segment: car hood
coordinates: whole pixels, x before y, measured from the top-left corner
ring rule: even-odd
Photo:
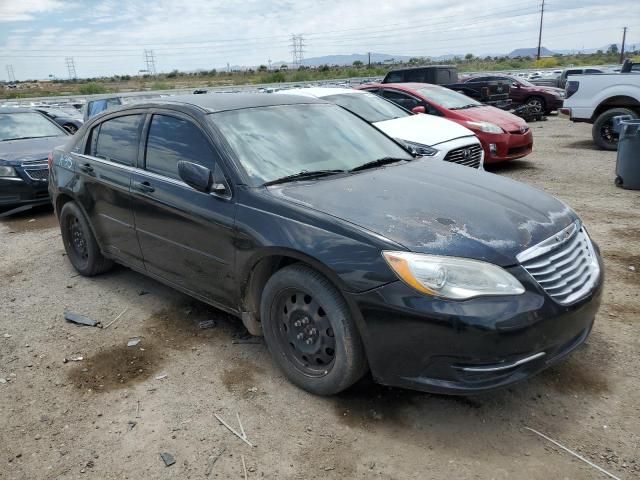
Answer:
[[[575,213],[566,205],[553,197],[525,184],[482,171],[444,162],[428,163],[420,159],[406,164],[398,164],[341,177],[332,177],[311,182],[299,182],[269,187],[269,192],[276,196],[349,222],[384,237],[414,252],[472,258],[504,266],[515,265],[517,254],[555,234],[577,219]]]
[[[460,110],[455,110],[456,113],[461,115],[472,121],[481,121],[494,123],[507,131],[519,130],[521,126],[527,126],[527,124],[522,118],[503,110],[490,106],[481,106]]]
[[[458,138],[468,136],[474,136],[473,132],[463,126],[449,120],[431,115],[423,114],[417,114],[400,118],[374,123],[375,126],[391,137],[432,146]]]
[[[56,147],[65,143],[69,137],[65,135],[54,137],[48,137],[32,139],[15,140],[0,142],[0,163],[7,165],[19,164],[25,161],[39,160],[46,159],[51,151]]]

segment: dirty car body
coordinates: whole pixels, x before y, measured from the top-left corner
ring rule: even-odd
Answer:
[[[560,201],[523,184],[458,165],[412,158],[398,143],[341,108],[315,99],[281,95],[213,94],[138,105],[107,112],[87,122],[67,146],[54,152],[50,187],[57,213],[75,201],[87,218],[103,255],[241,318],[249,325],[266,321],[259,306],[273,278],[293,265],[304,265],[338,293],[364,347],[368,367],[378,383],[433,392],[467,394],[508,385],[540,371],[567,355],[587,338],[598,307],[603,282],[600,256],[574,212]],[[173,173],[150,172],[159,126],[156,117],[176,119],[206,139],[206,150],[195,160],[210,169],[212,182],[199,192]],[[404,259],[452,262],[488,269],[511,284],[509,294],[426,293],[422,285],[393,262]],[[132,142],[129,160],[98,157],[103,133],[115,134],[110,121],[127,130],[121,136]],[[363,160],[331,156],[344,140],[358,151],[378,148],[397,160],[351,170]],[[272,163],[279,174],[310,166],[304,161],[316,161],[327,169],[323,175],[271,178],[265,165]],[[327,133],[315,141],[314,121],[337,116],[336,124],[317,124]],[[452,265],[447,267],[442,285],[462,278]],[[313,337],[305,340],[311,349]]]

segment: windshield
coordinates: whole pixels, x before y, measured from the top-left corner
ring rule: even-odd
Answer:
[[[527,80],[523,78],[512,78],[508,80],[510,80],[516,83],[518,83],[522,85],[522,86],[531,87],[535,87],[535,85]]]
[[[412,160],[411,155],[375,128],[338,106],[327,104],[304,104],[251,108],[210,114],[210,119],[223,134],[237,155],[240,163],[247,173],[254,187],[290,175],[294,175],[304,171],[333,170],[349,170],[375,160],[388,157]]]
[[[410,113],[390,102],[376,95],[369,93],[345,93],[322,97],[322,99],[341,106],[354,113],[371,123],[379,122],[412,115]]]
[[[78,111],[66,110],[54,108],[47,108],[42,110],[42,112],[48,115],[53,118],[59,118],[57,117],[68,118],[77,118],[81,117]]]
[[[38,113],[32,112],[25,112],[23,113],[0,113],[0,141],[27,138],[36,138],[57,136],[61,136],[65,134],[59,127]]]
[[[473,99],[455,91],[444,88],[420,88],[418,90],[422,96],[436,104],[448,109],[457,109],[470,106],[481,106],[482,104]]]

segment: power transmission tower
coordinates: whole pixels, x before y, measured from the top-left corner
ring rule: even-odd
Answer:
[[[68,72],[69,79],[76,79],[77,77],[75,67],[74,58],[72,57],[66,57],[65,62],[66,60],[66,65]]]
[[[13,65],[9,65],[6,65],[7,75],[8,73],[8,78],[10,83],[14,83],[15,81],[15,76],[13,68]]]
[[[292,35],[291,40],[292,56],[293,64],[299,67],[299,66],[303,64],[304,58],[304,50],[305,44],[303,35],[300,34],[296,35]]]
[[[151,75],[156,75],[155,59],[153,50],[144,50],[144,54],[147,72]]]
[[[628,27],[624,27],[623,30],[623,35],[621,47],[620,56],[620,63],[623,63],[624,61],[625,47],[626,38],[626,34]]]
[[[539,37],[537,51],[537,59],[540,60],[541,54],[541,40],[542,36],[543,18],[544,14],[545,0],[542,0],[541,9],[540,25],[539,30]]]

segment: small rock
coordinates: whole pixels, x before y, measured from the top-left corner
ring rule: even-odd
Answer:
[[[335,467],[333,466],[328,466],[323,469],[326,471],[336,470],[335,469]]]
[[[169,376],[166,374],[162,374],[157,376],[154,378],[157,380],[162,380],[167,378]]]
[[[127,344],[128,347],[133,347],[138,345],[141,341],[142,340],[138,337],[134,337],[129,340]]]
[[[37,434],[34,438],[35,440],[39,440],[41,439],[41,435]]]
[[[634,272],[636,271],[636,267],[632,265],[629,265],[628,270]]]
[[[253,393],[257,392],[258,390],[258,388],[256,387],[252,387],[247,390],[247,391]]]
[[[0,378],[0,384],[6,384],[7,382],[8,381],[4,378]]]
[[[13,336],[11,335],[6,333],[2,335],[4,336],[2,337],[6,338],[10,338]]]

